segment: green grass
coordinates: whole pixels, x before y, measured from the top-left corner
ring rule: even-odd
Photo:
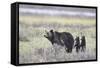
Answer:
[[[95,56],[96,52],[95,47],[96,47],[96,43],[95,38],[96,40],[95,31],[95,26],[91,26],[94,25],[95,25],[95,19],[82,19],[76,18],[78,19],[74,18],[73,19],[69,18],[62,18],[58,17],[57,19],[57,17],[53,18],[47,17],[46,18],[29,16],[30,17],[23,16],[25,17],[20,16],[20,23],[19,23],[21,31],[19,30],[20,31],[19,34],[22,38],[19,42],[19,60],[20,58],[19,62],[22,63],[34,63],[45,62],[62,61],[72,61],[83,60],[87,60],[96,59],[96,54]],[[45,31],[45,30],[49,31],[50,29],[57,30],[55,31],[62,32],[70,32],[74,37],[75,38],[77,36],[81,36],[81,33],[86,36],[86,44],[87,48],[85,53],[81,52],[77,54],[75,51],[75,49],[72,50],[74,51],[70,54],[66,53],[63,47],[61,47],[57,45],[55,45],[59,47],[53,47],[53,46],[45,37],[44,39]],[[62,25],[61,27],[57,26],[53,27],[51,27],[47,25],[45,26],[47,27],[41,27],[41,26],[46,25],[44,24],[48,24],[53,25],[54,23]],[[64,24],[65,26],[65,24],[69,26],[72,25],[78,26],[77,25],[79,26],[77,27],[63,27]],[[36,24],[43,24],[41,25],[40,26],[40,27],[35,27],[33,25]],[[81,27],[85,26],[87,27],[85,28],[81,28]],[[25,41],[25,39],[27,39],[30,41]],[[88,25],[90,26],[92,27],[88,27]],[[24,37],[24,38],[22,37],[23,35]],[[56,53],[55,51],[56,49]],[[82,25],[79,25],[80,24]]]
[[[52,17],[54,16],[48,17],[50,16],[46,17],[34,16],[20,16],[19,19],[22,23],[31,24],[41,24],[46,23],[44,24],[48,23],[47,24],[51,23],[49,24],[55,23],[64,25],[67,24],[77,24],[88,25],[92,24],[90,25],[94,25],[96,21],[95,19],[91,19],[81,18],[76,18],[62,17]]]

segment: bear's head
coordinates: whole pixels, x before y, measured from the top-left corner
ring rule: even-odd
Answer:
[[[54,33],[53,30],[49,30],[51,31],[45,31],[46,33],[47,34],[43,36],[46,38],[53,44],[54,37]]]

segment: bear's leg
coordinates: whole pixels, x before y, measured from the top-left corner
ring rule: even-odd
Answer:
[[[80,48],[77,46],[76,49],[77,54],[78,53]]]
[[[73,52],[72,51],[72,48],[66,48],[66,52],[69,53]]]
[[[82,50],[80,50],[84,52],[86,48],[85,46],[82,46]]]

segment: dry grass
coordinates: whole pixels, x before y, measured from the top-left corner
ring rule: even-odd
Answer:
[[[70,22],[69,23],[65,23],[65,22],[65,18],[60,20],[55,18],[55,21],[53,18],[53,21],[47,21],[48,19],[46,18],[45,20],[46,23],[41,23],[40,27],[38,27],[34,26],[35,22],[39,22],[38,24],[40,24],[40,22],[44,22],[44,21],[40,20],[41,19],[37,20],[33,19],[35,17],[30,18],[30,17],[23,18],[22,16],[22,18],[20,17],[19,29],[20,33],[19,31],[20,38],[19,45],[19,63],[33,63],[48,62],[65,61],[70,61],[85,60],[89,60],[96,59],[96,50],[95,46],[96,48],[95,33],[95,26],[92,26],[93,25],[95,24],[95,20],[86,19],[82,20],[76,19],[78,20],[73,19],[73,22],[72,20],[72,19],[66,20],[66,22]],[[86,50],[87,51],[83,52],[76,53],[75,48],[74,48],[72,53],[66,53],[65,48],[55,44],[56,45],[53,45],[45,38],[42,36],[45,34],[45,30],[51,30],[49,29],[53,29],[60,32],[70,32],[74,37],[75,38],[76,36],[80,36],[81,35],[81,31],[86,37]],[[62,26],[59,27],[59,25],[53,26],[54,27],[48,26],[54,24],[55,22],[61,25],[62,25]],[[71,26],[72,24],[72,23],[74,23],[73,26],[74,25],[78,27]],[[58,23],[58,21],[60,22],[64,22],[62,23]],[[44,25],[48,23],[49,23],[49,25]],[[80,22],[83,25],[79,25]],[[92,27],[90,27],[86,26],[89,25]],[[74,24],[75,21],[78,23],[75,23]],[[66,25],[68,26],[63,26],[64,25]],[[42,26],[44,27],[41,27]],[[83,27],[84,26],[86,27]],[[81,28],[82,27],[84,28]]]

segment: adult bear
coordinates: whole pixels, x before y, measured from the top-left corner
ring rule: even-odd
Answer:
[[[48,32],[46,30],[46,35],[43,36],[46,37],[52,44],[53,46],[54,43],[62,46],[65,46],[66,52],[71,53],[72,51],[72,50],[74,43],[74,39],[72,35],[68,32],[59,32],[51,30]]]

